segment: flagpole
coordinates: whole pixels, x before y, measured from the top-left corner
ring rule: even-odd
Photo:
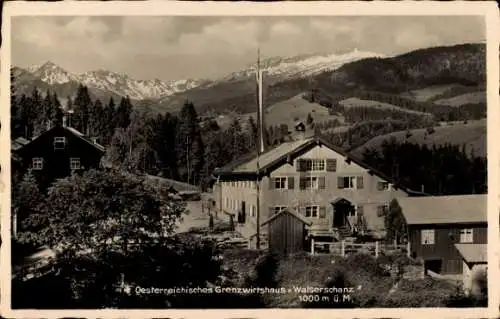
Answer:
[[[262,103],[261,94],[262,91],[261,86],[261,81],[262,79],[260,69],[260,48],[258,48],[257,57],[256,77],[258,89],[257,91],[258,95],[257,97],[258,103],[258,112],[259,118],[258,122],[259,128],[258,130],[259,134],[258,138],[257,161],[257,169],[256,190],[257,194],[256,199],[256,249],[260,249],[260,154],[263,147],[262,142],[262,122],[261,101]]]

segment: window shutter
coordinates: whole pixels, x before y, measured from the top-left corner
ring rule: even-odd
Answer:
[[[344,187],[344,179],[343,177],[339,177],[337,178],[338,184],[338,189],[343,189]]]
[[[299,181],[299,187],[302,191],[303,190],[305,189],[306,179],[304,178],[300,178]]]
[[[304,160],[302,159],[297,159],[296,162],[296,170],[297,172],[301,172],[305,171],[304,162]]]
[[[362,176],[358,176],[357,179],[356,183],[357,185],[357,189],[363,189],[363,178]]]
[[[319,218],[326,218],[326,207],[324,206],[320,206],[319,209]]]
[[[326,177],[323,176],[319,177],[318,181],[319,185],[319,189],[325,189],[325,178]]]
[[[274,185],[275,181],[274,178],[270,177],[269,178],[269,189],[274,189],[275,183]]]
[[[294,189],[294,178],[295,177],[292,176],[288,177],[288,189]]]
[[[382,217],[386,214],[384,214],[385,212],[385,207],[383,206],[377,206],[377,215],[378,217]]]
[[[326,171],[334,172],[336,171],[337,161],[336,159],[327,159],[326,162]]]
[[[360,205],[358,206],[357,207],[357,212],[356,212],[358,216],[364,216],[364,207]]]

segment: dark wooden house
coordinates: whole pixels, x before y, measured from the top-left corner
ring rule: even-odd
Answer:
[[[74,171],[80,171],[100,167],[101,159],[105,152],[104,147],[75,129],[64,125],[56,125],[30,141],[23,141],[20,144],[17,140],[13,142],[12,157],[16,164],[16,168],[19,174],[23,174],[30,168],[42,185],[48,185],[56,179],[67,177]]]
[[[306,230],[306,226],[310,226],[311,222],[298,213],[296,213],[289,209],[283,209],[282,211],[274,215],[262,223],[261,226],[268,226],[268,250],[279,255],[286,255],[305,251]]]
[[[397,198],[407,223],[410,243],[410,252],[412,257],[422,259],[426,269],[438,274],[449,275],[465,274],[467,271],[466,266],[469,256],[462,256],[463,252],[469,252],[480,246],[484,248],[487,243],[487,195],[462,195],[458,196],[441,196]],[[478,262],[476,257],[473,262]],[[485,263],[485,253],[483,258]]]

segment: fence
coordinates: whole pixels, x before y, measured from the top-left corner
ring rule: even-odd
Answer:
[[[325,253],[337,255],[344,257],[347,254],[352,254],[364,252],[373,255],[377,257],[382,253],[398,251],[405,251],[408,256],[410,256],[410,247],[409,243],[404,245],[390,244],[381,243],[378,241],[371,243],[354,243],[345,241],[335,242],[322,242],[311,239],[311,254],[313,255],[317,253]]]

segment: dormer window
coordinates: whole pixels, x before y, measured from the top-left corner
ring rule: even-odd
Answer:
[[[54,149],[57,150],[65,149],[66,139],[65,137],[54,137]]]
[[[380,191],[387,191],[391,190],[391,184],[389,182],[385,181],[379,181],[377,184],[377,189]]]
[[[39,158],[37,157],[32,159],[32,169],[35,170],[42,170],[43,168],[43,158]]]
[[[76,170],[81,169],[81,167],[80,158],[70,158],[70,169],[72,170]]]

